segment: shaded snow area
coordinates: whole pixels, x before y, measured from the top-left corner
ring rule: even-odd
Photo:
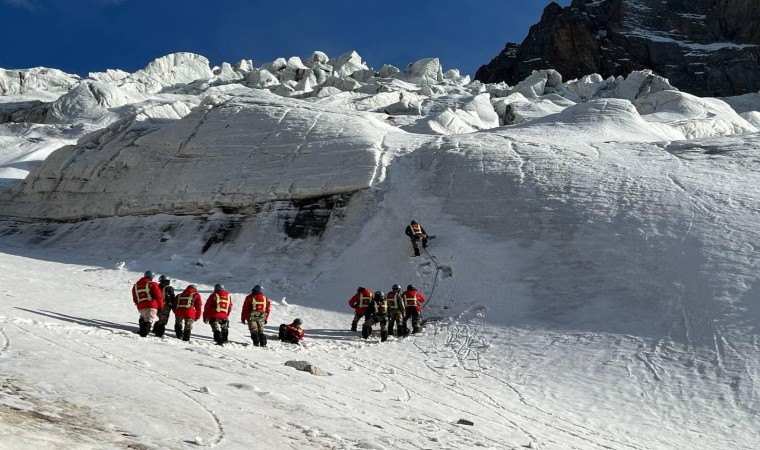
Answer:
[[[355,51],[333,58],[316,51],[307,58],[283,58],[257,66],[247,60],[211,68],[204,56],[182,53],[160,58],[134,74],[113,70],[81,78],[50,69],[0,71],[0,433],[0,449],[79,448],[191,449],[196,448],[442,449],[754,449],[759,439],[760,272],[756,259],[760,215],[760,95],[704,99],[682,93],[646,70],[613,80],[594,75],[565,82],[557,71],[538,71],[516,86],[472,82],[433,58],[373,71]],[[223,283],[234,298],[229,343],[215,346],[209,326],[197,321],[189,343],[174,338],[172,315],[166,337],[140,337],[130,289],[146,269],[169,277],[178,291],[194,283],[207,299],[215,283]],[[422,332],[381,342],[378,327],[367,340],[349,329],[354,312],[346,304],[359,286],[388,292],[393,284],[414,284],[426,297]],[[272,301],[267,348],[253,347],[248,328],[239,322],[243,299],[259,283]],[[417,258],[403,230],[415,218],[435,237]],[[302,318],[307,336],[300,346],[277,342],[277,325]],[[316,365],[316,375],[291,366]]]

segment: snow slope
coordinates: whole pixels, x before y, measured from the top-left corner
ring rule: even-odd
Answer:
[[[279,60],[234,76],[197,78],[199,57],[174,57],[152,65],[151,76],[97,75],[98,83],[147,83],[127,90],[140,102],[104,108],[117,119],[107,123],[76,119],[98,129],[48,156],[21,182],[10,182],[0,201],[0,278],[4,297],[0,308],[0,448],[288,448],[385,449],[544,448],[549,449],[754,448],[757,441],[760,303],[755,256],[760,193],[757,128],[742,117],[753,112],[750,99],[701,99],[669,89],[666,80],[633,74],[628,80],[586,79],[583,99],[577,80],[563,84],[557,72],[537,73],[518,88],[483,85],[442,73],[438,60],[423,60],[403,70],[369,74],[357,54],[344,54],[333,62],[319,51],[306,60]],[[207,295],[214,284],[222,281],[235,297],[230,345],[214,346],[208,326],[198,322],[190,344],[171,338],[139,338],[128,289],[146,268],[171,277],[178,288],[194,282]],[[346,303],[359,285],[387,291],[393,283],[414,284],[429,298],[423,315],[431,319],[421,334],[380,343],[376,335],[367,342],[348,330],[352,314]],[[298,316],[304,320],[308,338],[300,348],[272,341],[268,349],[253,348],[238,315],[243,298],[258,283],[275,302],[267,331]],[[422,257],[414,259],[402,230],[414,217],[435,237]],[[404,92],[418,106],[390,115],[381,92]],[[178,83],[159,72],[171,61],[193,64]],[[311,361],[330,375],[318,377],[284,365],[289,360]],[[21,148],[18,124],[4,123],[8,152]],[[278,82],[267,88],[251,87],[249,75],[265,71]],[[514,126],[497,126],[509,110],[526,112]]]

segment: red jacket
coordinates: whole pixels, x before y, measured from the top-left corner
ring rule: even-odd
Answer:
[[[286,325],[286,333],[294,338],[298,341],[300,341],[304,339],[305,333],[302,327],[297,325],[289,324],[290,325]]]
[[[369,290],[365,288],[361,292],[357,292],[354,296],[352,296],[348,303],[350,307],[354,309],[356,314],[363,315],[365,314],[367,309],[370,305],[374,294]]]
[[[141,277],[135,284],[132,289],[132,298],[138,310],[149,308],[153,308],[159,310],[163,308],[163,295],[158,283],[155,282],[146,277]]]
[[[422,311],[421,305],[425,300],[424,296],[416,290],[406,290],[401,296],[403,302],[406,308],[411,307],[415,307],[418,311]]]
[[[246,321],[250,319],[253,312],[265,313],[264,321],[267,321],[270,313],[271,303],[270,299],[261,293],[247,295],[245,299],[241,315],[241,321]]]
[[[228,319],[230,314],[232,311],[232,298],[226,289],[221,291],[212,293],[208,298],[205,304],[203,318],[208,320],[217,319]]]
[[[202,300],[200,295],[195,288],[187,287],[175,300],[175,304],[174,313],[176,318],[187,318],[197,320],[201,318],[202,310]]]

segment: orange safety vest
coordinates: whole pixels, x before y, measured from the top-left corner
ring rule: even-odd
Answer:
[[[186,309],[192,308],[193,301],[195,293],[191,293],[187,295],[180,295],[177,299],[177,308],[188,308]]]
[[[215,294],[217,298],[216,299],[216,313],[222,313],[229,314],[231,307],[231,300],[229,296],[230,295],[222,297],[220,294]]]
[[[392,291],[388,293],[386,297],[388,310],[389,309],[399,309],[401,306],[400,298],[400,294]]]
[[[418,303],[416,295],[411,296],[407,295],[404,296],[405,304],[408,307],[414,307],[418,306]]]
[[[149,286],[150,282],[146,282],[142,287],[138,287],[138,282],[134,285],[133,289],[137,298],[137,302],[139,303],[144,301],[148,301],[152,300],[151,291]]]
[[[410,224],[413,234],[416,235],[422,235],[422,229],[421,225],[417,224],[412,224],[411,226]]]
[[[360,294],[358,305],[359,308],[365,308],[369,307],[373,298],[373,296],[367,296],[363,294]]]

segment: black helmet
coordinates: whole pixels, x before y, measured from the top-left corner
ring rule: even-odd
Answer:
[[[365,290],[365,288],[360,286],[360,287],[357,288],[357,293],[359,293]]]
[[[375,291],[374,295],[377,296],[382,296],[380,297],[384,296],[383,292],[381,291]]]
[[[414,225],[418,223],[414,220],[412,220],[411,223],[411,225]]]
[[[295,320],[294,318],[293,324],[296,325],[301,325],[303,323],[301,319],[300,318],[296,318]]]
[[[410,284],[407,286],[407,290],[411,291],[412,290],[416,290],[414,286]]]
[[[161,275],[159,278],[159,283],[167,283],[167,284],[171,283],[171,280],[167,277],[165,275]]]
[[[394,284],[392,287],[392,291],[397,292],[401,290],[400,286],[398,284]]]
[[[214,290],[216,292],[220,292],[218,291],[224,290],[224,286],[221,284],[217,283],[216,285],[215,283]]]
[[[255,293],[262,293],[263,291],[261,286],[260,285],[256,285],[252,288],[252,292]]]
[[[187,289],[196,289],[196,286],[192,284],[191,284],[187,286]]]
[[[144,276],[152,280],[153,279],[155,275],[154,274],[151,270],[147,270],[149,271],[145,271]]]

